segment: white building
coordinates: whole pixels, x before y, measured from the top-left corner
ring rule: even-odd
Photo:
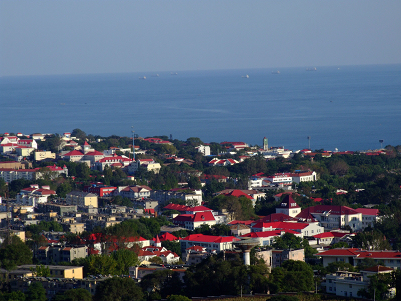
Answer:
[[[276,208],[276,213],[280,213],[293,217],[297,216],[301,211],[301,207],[296,203],[292,197],[292,196],[287,194],[282,201],[279,207]]]
[[[210,146],[201,145],[195,148],[197,149],[197,150],[205,156],[210,156],[211,152],[210,154]]]
[[[180,239],[181,249],[184,253],[186,249],[195,246],[200,246],[205,248],[208,253],[214,252],[219,252],[225,250],[231,250],[233,247],[232,242],[241,240],[232,236],[215,236],[199,234],[192,234],[184,238]]]

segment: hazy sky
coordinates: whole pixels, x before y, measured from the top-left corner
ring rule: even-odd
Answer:
[[[0,76],[27,75],[158,71],[169,71],[215,69],[269,68],[304,66],[378,64],[401,63],[401,0],[376,1],[366,0],[352,0],[254,1],[219,0],[177,1],[96,0],[34,1],[0,0]]]

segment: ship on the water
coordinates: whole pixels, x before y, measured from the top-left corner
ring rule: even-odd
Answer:
[[[306,68],[306,71],[317,71],[317,68],[315,67],[311,68]]]
[[[274,71],[272,71],[272,74],[280,74],[280,71],[278,70]]]

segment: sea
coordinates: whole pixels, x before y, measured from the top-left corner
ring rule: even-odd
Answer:
[[[344,151],[378,149],[387,145],[401,145],[401,65],[338,66],[316,67],[316,71],[309,71],[305,68],[256,69],[165,72],[144,72],[136,73],[0,77],[0,133],[63,133],[78,128],[88,134],[104,136],[117,135],[131,137],[132,131],[140,137],[160,136],[165,135],[174,139],[185,140],[190,137],[198,137],[204,142],[242,141],[252,145],[262,145],[263,137],[267,138],[270,146],[283,146],[287,149],[296,150],[306,148]]]

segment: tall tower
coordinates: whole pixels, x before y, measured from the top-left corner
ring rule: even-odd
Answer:
[[[259,240],[254,238],[246,238],[242,237],[241,240],[233,242],[233,245],[241,249],[243,253],[244,264],[249,266],[250,264],[250,253],[252,248],[258,245],[259,245]]]
[[[264,136],[263,143],[263,149],[264,151],[268,151],[268,139],[265,137]]]

